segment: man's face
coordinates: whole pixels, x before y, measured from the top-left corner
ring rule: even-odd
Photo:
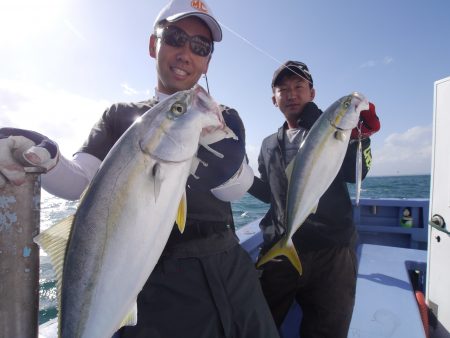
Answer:
[[[157,89],[161,92],[167,94],[172,94],[178,91],[190,89],[197,83],[201,76],[207,72],[209,62],[211,55],[204,57],[194,54],[191,49],[188,41],[181,47],[173,47],[163,42],[161,38],[157,38],[153,34],[150,40],[150,56],[156,59],[156,63],[158,75],[158,85]],[[167,25],[175,26],[181,29],[191,37],[198,35],[212,41],[211,32],[203,21],[195,17],[188,17],[169,24]]]
[[[275,106],[277,106],[285,116],[288,121],[297,121],[302,111],[306,104],[314,99],[315,94],[315,90],[309,86],[309,82],[297,75],[290,75],[284,77],[275,88],[274,86],[272,100]]]

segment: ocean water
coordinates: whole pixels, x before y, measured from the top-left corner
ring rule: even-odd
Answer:
[[[367,177],[362,184],[361,198],[429,198],[430,190],[430,175],[416,175],[414,176],[401,176]],[[57,313],[56,306],[56,291],[55,276],[48,257],[41,251],[40,278],[40,304],[39,323],[41,324],[56,317]],[[76,212],[77,202],[63,200],[43,192],[41,204],[41,230],[42,230]],[[248,223],[264,216],[268,209],[269,205],[261,202],[247,193],[242,199],[236,202],[232,203],[233,213],[236,228],[239,228]],[[355,194],[355,186],[352,184],[348,184],[350,194],[353,198]]]
[[[368,177],[362,182],[361,189],[361,198],[429,198],[430,190],[430,175],[413,175],[411,176],[390,176]],[[253,196],[246,194],[242,199],[237,202],[232,204],[233,208],[233,215],[236,226],[238,228],[252,221],[260,218],[264,216],[268,209],[268,205],[254,198]],[[354,198],[356,189],[354,184],[348,184],[348,189],[351,197]]]

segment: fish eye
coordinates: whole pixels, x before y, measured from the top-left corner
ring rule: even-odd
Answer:
[[[171,106],[169,114],[169,118],[176,118],[182,115],[186,112],[186,106],[184,103],[180,102],[176,102]]]
[[[351,103],[351,97],[349,97],[344,101],[343,106],[346,110],[350,105]]]

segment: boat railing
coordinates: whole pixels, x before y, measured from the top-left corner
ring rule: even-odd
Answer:
[[[380,199],[370,198],[360,199],[359,206],[355,206],[355,202],[353,199],[353,219],[358,231],[359,237],[359,244],[373,244],[405,248],[409,248],[426,250],[427,246],[428,234],[429,199],[421,198],[407,199],[385,198]],[[260,218],[249,223],[237,230],[237,234],[240,240],[241,245],[247,250],[253,259],[256,259],[262,240],[262,236],[259,226]]]
[[[406,248],[427,250],[428,233],[429,199],[402,199],[388,198],[378,199],[368,198],[360,200],[359,206],[355,206],[355,202],[353,200],[353,219],[358,230],[360,243],[373,244]]]

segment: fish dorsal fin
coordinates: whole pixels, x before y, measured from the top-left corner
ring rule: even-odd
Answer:
[[[66,249],[70,234],[74,217],[74,215],[72,215],[55,224],[32,239],[49,255],[51,263],[56,274],[57,296],[59,307],[61,309],[61,293],[63,270]]]
[[[177,213],[176,222],[180,233],[183,233],[185,228],[187,213],[187,205],[186,192],[184,192],[182,197],[180,201]]]
[[[288,180],[288,183],[289,185],[290,181],[292,174],[294,166],[295,158],[295,156],[288,165],[285,170],[286,176]]]
[[[117,329],[118,331],[121,327],[126,326],[135,326],[137,323],[137,302],[135,301],[134,300],[132,309],[131,309],[123,320],[120,325]]]

